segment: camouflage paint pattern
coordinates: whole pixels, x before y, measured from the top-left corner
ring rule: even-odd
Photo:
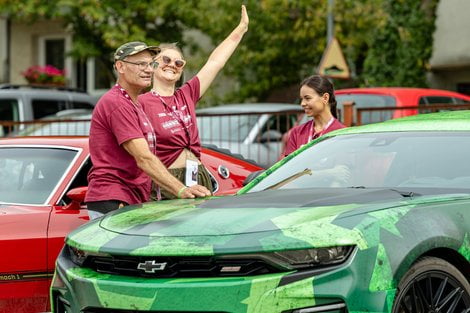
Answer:
[[[300,190],[289,206],[284,205],[283,200],[288,197],[290,190],[245,194],[256,182],[274,171],[293,157],[289,156],[268,170],[233,197],[191,200],[175,200],[128,207],[81,227],[68,236],[66,244],[89,252],[143,256],[203,256],[254,253],[353,245],[357,248],[344,264],[325,270],[313,270],[300,277],[296,272],[290,272],[244,277],[186,278],[142,278],[98,273],[86,268],[81,268],[62,256],[58,260],[52,291],[53,298],[59,294],[70,303],[72,313],[87,307],[150,311],[180,311],[250,313],[269,313],[344,302],[349,312],[391,312],[398,282],[412,264],[423,255],[436,248],[456,251],[470,263],[470,194],[425,196],[403,200],[399,195],[395,201],[388,199],[380,202],[306,206]],[[412,116],[401,122],[390,121],[386,123],[336,131],[326,135],[381,131],[442,130],[441,124],[435,125],[433,113],[426,118]],[[450,119],[449,129],[470,130],[468,119],[464,124],[460,117],[470,118],[470,111],[456,115],[451,112],[440,115]],[[310,190],[305,190],[303,197],[308,197]]]
[[[458,251],[467,259],[470,248],[468,237],[468,227],[464,221],[470,219],[470,211],[466,209],[470,203],[469,195],[448,195],[437,197],[424,197],[406,201],[361,205],[343,205],[308,208],[261,208],[238,208],[234,203],[232,208],[218,209],[204,206],[213,201],[233,201],[229,198],[206,200],[178,200],[131,207],[114,213],[100,221],[95,221],[75,231],[67,240],[68,244],[91,252],[142,255],[210,255],[232,253],[266,252],[292,249],[292,244],[300,249],[341,245],[354,245],[358,248],[349,261],[341,268],[284,284],[281,280],[294,274],[290,272],[250,277],[173,279],[152,279],[101,274],[69,264],[65,266],[59,261],[57,274],[67,285],[67,289],[57,289],[74,307],[77,312],[85,306],[93,306],[147,311],[152,310],[183,310],[237,312],[280,312],[291,309],[344,301],[351,312],[390,312],[401,267],[408,268],[415,259],[436,244]],[[156,230],[149,233],[150,239],[144,247],[133,238],[146,227],[152,227]],[[243,233],[243,229],[256,229],[256,223],[264,226],[268,220],[272,225],[260,227],[262,236],[255,231]],[[452,236],[448,232],[450,224],[461,231]],[[214,228],[208,231],[206,221],[217,221]],[[419,224],[425,217],[427,224]],[[195,233],[207,234],[194,237]],[[214,233],[214,229],[219,229],[219,234]]]

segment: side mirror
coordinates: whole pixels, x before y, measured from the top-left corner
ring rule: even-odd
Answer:
[[[251,173],[247,176],[243,182],[243,186],[245,186],[253,180],[258,176],[264,172],[266,170],[262,169],[264,170],[259,170]]]
[[[72,202],[65,207],[65,209],[76,210],[82,209],[81,208],[81,206],[84,202],[88,187],[84,186],[86,187],[79,187],[72,189],[66,193],[66,196],[72,200]]]
[[[279,142],[282,138],[282,133],[276,130],[271,130],[267,131],[261,135],[260,140],[261,143],[272,142]]]

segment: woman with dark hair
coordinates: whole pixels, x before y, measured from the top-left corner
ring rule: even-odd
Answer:
[[[319,137],[331,131],[345,127],[342,123],[337,120],[337,115],[336,102],[333,85],[328,79],[318,75],[313,75],[303,80],[301,84],[300,93],[301,105],[307,115],[314,119],[301,125],[295,127],[289,132],[289,136],[284,153],[285,157],[310,141]]]
[[[195,109],[198,101],[207,90],[219,72],[224,66],[241,41],[248,28],[249,20],[246,8],[242,5],[240,22],[234,30],[213,51],[204,65],[195,76],[178,88],[176,85],[181,78],[186,61],[184,60],[182,51],[174,44],[163,44],[159,46],[161,50],[154,60],[159,63],[153,73],[153,86],[151,91],[140,96],[139,100],[150,120],[156,135],[156,155],[169,170],[175,176],[187,186],[198,184],[206,187],[212,192],[212,183],[210,175],[200,161],[200,155],[201,147],[196,118]],[[162,199],[170,199],[175,197],[170,193],[162,188],[161,193]],[[152,199],[156,198],[152,194]]]

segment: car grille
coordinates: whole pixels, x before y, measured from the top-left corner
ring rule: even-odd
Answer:
[[[191,311],[143,311],[139,311],[131,310],[133,311],[126,310],[106,309],[94,308],[90,308],[80,312],[87,313],[142,313],[171,313],[227,313],[225,312],[211,312]]]
[[[251,276],[282,272],[282,270],[277,268],[258,259],[217,259],[213,257],[139,257],[117,256],[108,257],[96,256],[89,256],[83,266],[94,270],[101,273],[139,277],[162,278],[181,278],[204,277],[220,277]]]

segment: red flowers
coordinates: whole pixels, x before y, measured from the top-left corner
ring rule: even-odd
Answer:
[[[21,73],[27,81],[31,84],[44,84],[61,85],[65,85],[65,70],[60,70],[55,67],[51,65],[47,65],[45,66],[31,66],[25,71]]]

